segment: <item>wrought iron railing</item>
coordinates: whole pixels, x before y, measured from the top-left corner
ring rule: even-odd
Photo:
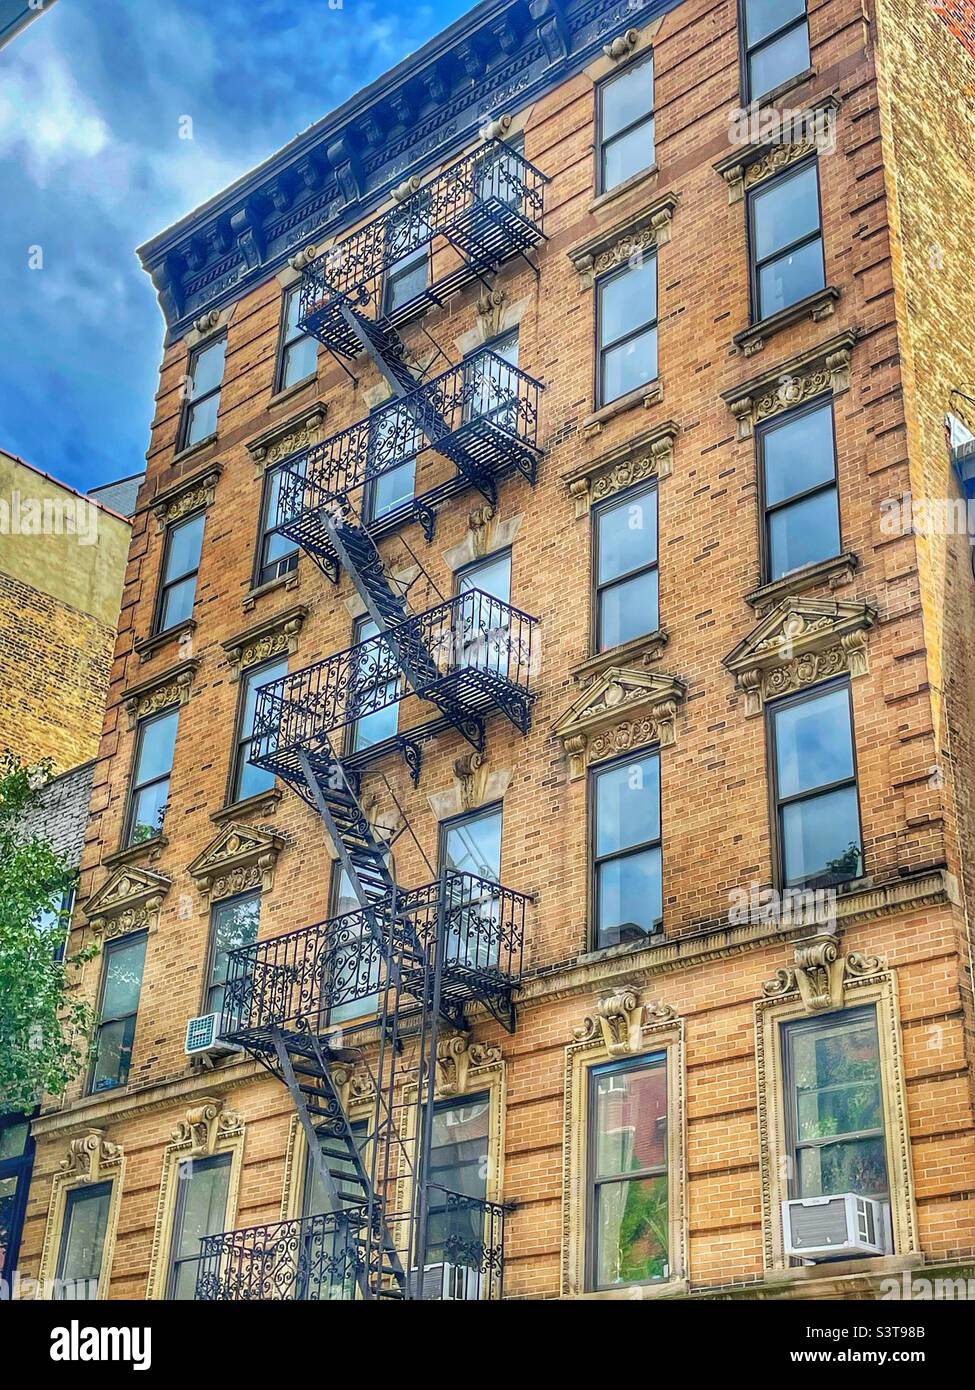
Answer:
[[[311,1033],[320,1036],[357,1018],[364,1022],[377,1013],[386,977],[389,943],[373,923],[388,921],[394,912],[391,898],[372,909],[372,918],[359,909],[311,926],[230,951],[221,1026],[222,1037],[259,1050],[273,1029],[297,1036]],[[451,1000],[482,998],[489,1001],[510,993],[522,974],[526,913],[531,897],[468,872],[446,869],[437,881],[396,894],[396,917],[409,923],[425,950],[440,949],[444,994]]]
[[[372,304],[377,316],[382,305],[382,280],[388,269],[422,247],[441,238],[461,254],[463,262],[390,312],[392,320],[408,315],[419,302],[438,299],[478,273],[496,266],[509,255],[528,250],[542,239],[543,190],[548,178],[508,145],[491,140],[312,261],[304,270],[298,316],[304,329],[351,356],[349,341],[343,340],[336,312],[337,302],[344,299],[360,308]]]
[[[266,1301],[289,1300],[308,1301],[351,1300],[356,1296],[357,1276],[366,1260],[364,1207],[233,1230],[202,1238],[196,1288],[197,1301]]]
[[[389,402],[358,423],[289,458],[281,471],[278,529],[300,541],[306,540],[299,520],[378,482],[380,478],[450,439],[465,449],[475,464],[494,474],[519,466],[530,472],[531,459],[537,452],[540,382],[489,349],[482,350],[403,397]],[[427,498],[422,492],[404,507],[422,504]],[[440,484],[431,490],[434,496],[442,490]]]
[[[436,1184],[427,1184],[427,1226],[426,1249],[423,1271],[411,1271],[412,1297],[421,1299],[498,1300],[503,1297],[504,1267],[504,1242],[506,1209],[504,1205],[453,1191]]]
[[[285,777],[295,776],[298,749],[322,749],[333,735],[364,717],[401,701],[411,694],[428,699],[461,698],[466,711],[477,714],[506,704],[513,691],[519,701],[532,701],[531,680],[537,658],[534,618],[480,590],[472,589],[315,664],[257,688],[251,762]],[[426,668],[434,667],[437,675],[419,688],[408,688],[395,648],[423,651]]]

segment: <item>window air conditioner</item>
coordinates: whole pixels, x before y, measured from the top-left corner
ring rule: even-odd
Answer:
[[[812,1261],[821,1261],[863,1255],[882,1255],[889,1252],[886,1206],[883,1202],[850,1193],[828,1196],[788,1200],[782,1203],[785,1255]]]
[[[214,1057],[237,1053],[243,1051],[238,1047],[218,1037],[221,1013],[212,1013],[188,1019],[185,1040],[185,1053],[190,1056],[207,1055]]]
[[[416,1268],[409,1272],[410,1296],[423,1301],[477,1301],[483,1297],[484,1276],[480,1270],[445,1262],[424,1265],[422,1274]]]

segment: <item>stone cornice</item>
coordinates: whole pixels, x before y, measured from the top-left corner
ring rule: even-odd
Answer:
[[[242,671],[282,654],[292,654],[296,651],[298,639],[309,610],[306,605],[295,605],[235,635],[222,644],[231,670],[231,680],[238,680]]]
[[[285,419],[278,421],[247,442],[246,449],[263,470],[296,452],[312,446],[321,441],[321,428],[326,417],[327,405],[322,401],[317,401],[309,407]]]
[[[137,721],[170,707],[184,704],[188,701],[190,688],[200,663],[199,659],[191,659],[168,669],[146,680],[126,688],[119,697],[128,716],[130,728],[134,726]]]
[[[629,260],[633,255],[645,251],[650,251],[670,241],[671,225],[679,201],[678,194],[667,193],[632,215],[571,248],[567,255],[580,276],[584,288],[591,288],[597,277]]]
[[[279,272],[305,243],[333,238],[378,209],[405,180],[446,162],[474,143],[490,120],[520,111],[585,67],[617,36],[646,25],[676,7],[680,0],[485,0],[397,66],[237,182],[139,249],[140,260],[156,288],[172,341],[186,334],[201,315],[230,303]]]
[[[673,468],[674,441],[679,433],[679,427],[674,421],[667,421],[628,440],[564,473],[562,479],[574,501],[576,518],[580,519],[588,515],[592,507],[608,497],[641,483],[669,477]]]
[[[811,154],[835,136],[835,122],[842,101],[835,93],[829,93],[819,98],[799,113],[798,119],[789,111],[789,121],[783,125],[775,109],[770,107],[758,115],[759,122],[764,128],[759,139],[737,147],[713,166],[728,184],[730,203],[741,201],[747,190]],[[790,138],[798,131],[802,134],[800,140]]]
[[[195,511],[209,506],[212,502],[216,486],[223,470],[219,463],[214,463],[158,492],[150,503],[151,509],[161,530]]]
[[[849,389],[852,351],[861,335],[859,328],[850,328],[750,379],[720,394],[738,423],[738,439],[745,439],[751,436],[756,426],[780,413],[798,406],[822,393],[829,392],[836,396]]]
[[[562,744],[569,761],[571,780],[582,776],[589,764],[649,745],[669,746],[675,739],[677,711],[686,694],[686,686],[677,676],[636,668],[611,667],[597,676],[552,727],[552,733]]]

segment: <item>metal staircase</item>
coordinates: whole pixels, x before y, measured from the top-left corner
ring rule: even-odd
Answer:
[[[476,1004],[514,1031],[513,991],[520,976],[527,895],[450,868],[419,889],[403,889],[390,874],[387,844],[368,819],[359,796],[362,767],[397,745],[418,781],[421,743],[451,729],[481,750],[488,716],[499,711],[524,733],[530,728],[536,619],[475,589],[420,612],[412,611],[351,499],[376,473],[369,427],[366,422],[286,461],[280,530],[294,538],[333,580],[345,569],[378,635],[258,689],[251,761],[285,779],[320,815],[358,907],[350,914],[230,953],[221,1035],[258,1058],[290,1090],[318,1176],[332,1211],[205,1239],[198,1298],[322,1297],[427,1298],[429,1178],[440,1029],[468,1030],[470,1008]],[[539,243],[543,176],[508,147],[492,142],[310,265],[302,291],[302,325],[341,357],[371,359],[391,388],[388,417],[415,454],[431,448],[455,466],[457,478],[418,506],[431,508],[467,485],[494,502],[498,478],[515,470],[534,482],[538,383],[491,352],[424,382],[413,375],[396,325],[423,303],[434,303]],[[455,265],[395,315],[383,312],[383,280],[388,267],[406,252],[438,238],[450,248]],[[437,1190],[438,1209],[479,1208],[485,1238],[452,1242],[486,1296],[500,1296],[501,1250],[490,1244],[504,1227],[500,1206]],[[423,708],[407,731],[364,752],[352,753],[346,735],[363,716],[410,698]],[[366,1046],[348,1047],[347,1008],[357,1002],[372,1009]],[[367,1143],[358,1143],[348,1115],[352,1098],[372,1111]]]

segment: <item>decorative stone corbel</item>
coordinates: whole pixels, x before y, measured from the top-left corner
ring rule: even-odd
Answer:
[[[478,322],[477,327],[481,342],[487,342],[501,334],[505,308],[508,297],[508,291],[504,287],[490,290],[483,289],[478,298],[476,307]]]
[[[609,1057],[619,1057],[632,1055],[640,1050],[644,1013],[637,988],[633,986],[622,986],[616,993],[601,999],[596,1003],[593,1014],[586,1017],[581,1027],[573,1030],[573,1036],[580,1042],[591,1041],[601,1034]]]
[[[512,115],[504,114],[489,121],[479,130],[479,138],[484,141],[497,140],[503,140],[510,130],[512,123]]]
[[[204,1097],[186,1111],[185,1118],[180,1121],[172,1133],[173,1142],[180,1146],[187,1146],[192,1157],[209,1157],[215,1153],[220,1137],[241,1127],[241,1119],[236,1113],[225,1109],[225,1100],[221,1097]]]
[[[610,44],[602,46],[604,55],[615,62],[619,62],[626,58],[635,48],[639,41],[639,33],[637,29],[631,28],[623,34],[613,39]]]
[[[852,953],[844,957],[839,953],[840,939],[835,932],[821,932],[796,943],[794,950],[794,967],[780,969],[773,978],[762,984],[765,997],[778,998],[797,992],[807,1013],[839,1010],[844,1007],[846,987],[850,981],[882,972],[887,964],[881,957]]]
[[[436,1062],[436,1085],[438,1097],[445,1099],[451,1099],[467,1094],[471,1071],[498,1063],[501,1059],[501,1051],[497,1046],[473,1043],[468,1033],[452,1033],[441,1036],[438,1040]]]
[[[319,248],[314,244],[308,244],[289,258],[288,264],[296,271],[301,272],[309,266],[319,256]]]
[[[395,202],[399,202],[403,201],[419,190],[421,183],[419,176],[413,175],[402,182],[392,190],[392,196]]]
[[[202,336],[207,336],[219,327],[221,320],[220,310],[212,309],[194,319],[193,328]]]
[[[106,1140],[104,1130],[93,1128],[83,1135],[69,1140],[67,1156],[59,1164],[59,1172],[70,1176],[85,1185],[98,1183],[106,1165],[117,1164],[122,1157],[122,1146]]]

